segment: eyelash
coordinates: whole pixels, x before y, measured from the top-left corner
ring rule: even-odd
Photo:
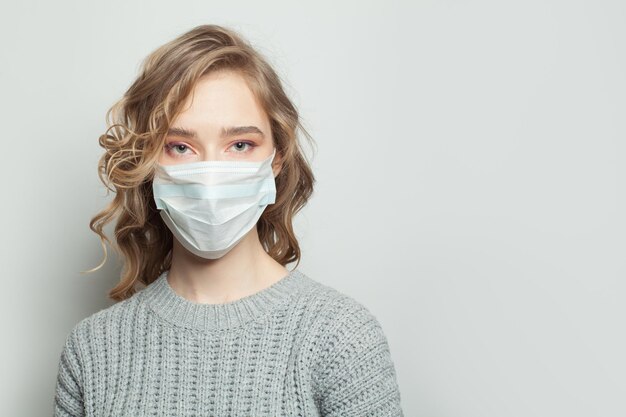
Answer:
[[[181,154],[174,151],[174,147],[175,148],[179,146],[183,146],[187,149],[184,150],[190,149],[187,144],[176,142],[172,142],[165,145],[166,152],[171,156],[175,158],[180,158],[185,154]],[[245,154],[251,152],[254,147],[259,146],[251,142],[245,141],[238,141],[233,144],[233,146],[237,144],[243,143],[248,145],[248,151],[236,151],[233,153],[241,154]]]

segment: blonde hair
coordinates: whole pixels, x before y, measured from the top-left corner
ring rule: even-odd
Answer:
[[[99,137],[99,143],[105,150],[98,163],[98,174],[108,191],[115,191],[115,198],[90,220],[90,229],[99,235],[104,252],[104,260],[96,268],[83,272],[92,272],[103,266],[107,258],[106,242],[111,243],[103,231],[104,226],[116,218],[115,234],[116,250],[123,256],[124,266],[119,283],[109,291],[109,298],[120,301],[132,296],[137,290],[135,283],[148,284],[171,265],[173,235],[160,217],[153,198],[152,181],[155,166],[163,149],[167,131],[200,77],[212,71],[231,70],[241,73],[269,117],[276,152],[281,155],[282,167],[276,178],[276,202],[268,205],[257,223],[257,229],[261,243],[269,255],[282,265],[297,261],[296,268],[300,261],[301,251],[292,224],[293,217],[306,204],[313,192],[314,176],[297,139],[297,129],[301,130],[309,141],[314,142],[301,124],[297,109],[284,92],[280,78],[260,53],[234,31],[218,25],[200,25],[154,50],[142,63],[139,75],[121,98],[106,113],[107,131]]]

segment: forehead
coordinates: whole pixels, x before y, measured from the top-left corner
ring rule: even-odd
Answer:
[[[181,112],[174,121],[173,125],[181,125],[198,129],[220,129],[225,125],[261,125],[267,128],[270,123],[262,106],[248,85],[244,76],[237,72],[231,71],[220,71],[210,73],[200,78],[194,87],[191,94],[185,99]]]

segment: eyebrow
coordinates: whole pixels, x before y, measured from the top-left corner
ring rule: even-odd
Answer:
[[[223,138],[252,133],[260,134],[262,138],[266,138],[264,134],[258,127],[254,126],[231,126],[227,127],[223,127],[219,135]],[[195,139],[198,137],[197,132],[193,130],[182,127],[173,127],[169,128],[167,134],[186,138]]]

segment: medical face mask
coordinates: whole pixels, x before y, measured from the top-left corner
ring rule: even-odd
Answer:
[[[271,165],[276,152],[275,147],[271,155],[261,162],[241,161],[201,161],[172,165],[157,165],[153,182],[153,195],[161,217],[173,234],[186,249],[199,256],[208,259],[220,258],[233,248],[256,224],[267,205],[274,203],[276,195],[275,180]]]

